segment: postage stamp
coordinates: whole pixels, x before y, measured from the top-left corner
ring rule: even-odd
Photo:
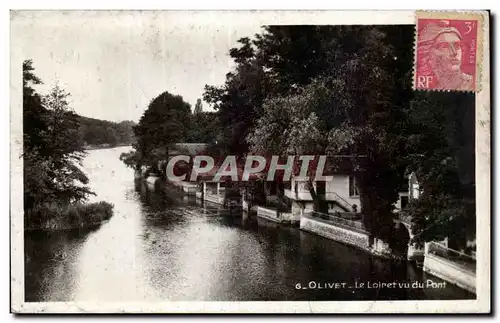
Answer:
[[[481,67],[481,58],[479,54],[482,38],[482,17],[476,14],[466,13],[417,11],[416,16],[416,45],[414,73],[414,88],[418,90],[472,91],[478,91],[480,87]]]
[[[91,10],[59,11],[11,10],[11,202],[11,312],[16,313],[483,313],[490,312],[490,136],[489,13],[390,11],[119,11]]]

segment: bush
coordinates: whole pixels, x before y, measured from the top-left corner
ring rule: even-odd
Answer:
[[[140,162],[140,158],[139,154],[136,151],[132,150],[127,153],[121,153],[121,154],[119,158],[126,166],[132,168],[136,170],[140,169],[141,164]]]
[[[60,230],[83,229],[90,229],[98,227],[105,221],[111,218],[113,214],[113,204],[102,201],[97,203],[89,203],[87,204],[79,203],[64,205],[56,203],[38,205],[30,209],[25,211],[25,229],[45,229]]]

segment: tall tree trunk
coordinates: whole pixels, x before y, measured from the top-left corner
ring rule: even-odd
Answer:
[[[162,176],[166,179],[167,179],[167,175],[166,168],[168,164],[169,160],[169,148],[167,144],[165,154],[165,166],[160,169],[160,172]]]
[[[325,206],[324,200],[324,196],[318,193],[314,187],[312,180],[307,181],[307,187],[312,198],[313,202],[313,210],[317,212],[326,213],[328,211]]]
[[[374,238],[378,238],[385,242],[389,242],[390,238],[392,237],[394,224],[393,219],[393,205],[397,199],[397,181],[398,177],[393,175],[391,169],[382,161],[373,159],[367,167],[370,171],[365,170],[357,174],[359,181],[358,191],[359,190],[363,222],[367,230]]]

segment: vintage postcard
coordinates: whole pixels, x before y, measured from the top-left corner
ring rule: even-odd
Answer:
[[[11,10],[11,312],[16,313],[487,313],[491,311],[490,238],[490,15],[485,11],[60,11]]]

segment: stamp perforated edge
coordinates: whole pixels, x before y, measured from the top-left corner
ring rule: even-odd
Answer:
[[[465,92],[476,93],[481,91],[482,69],[482,56],[481,54],[483,50],[484,32],[484,20],[489,18],[489,11],[437,11],[427,11],[417,10],[415,13],[415,29],[414,36],[413,57],[414,59],[412,69],[412,86],[413,90],[418,91],[450,92]],[[416,87],[416,77],[415,77],[417,62],[417,52],[418,30],[418,22],[420,18],[425,19],[439,19],[462,20],[477,20],[478,24],[477,33],[476,60],[475,65],[475,89],[470,91],[463,90],[443,89],[421,89]]]

